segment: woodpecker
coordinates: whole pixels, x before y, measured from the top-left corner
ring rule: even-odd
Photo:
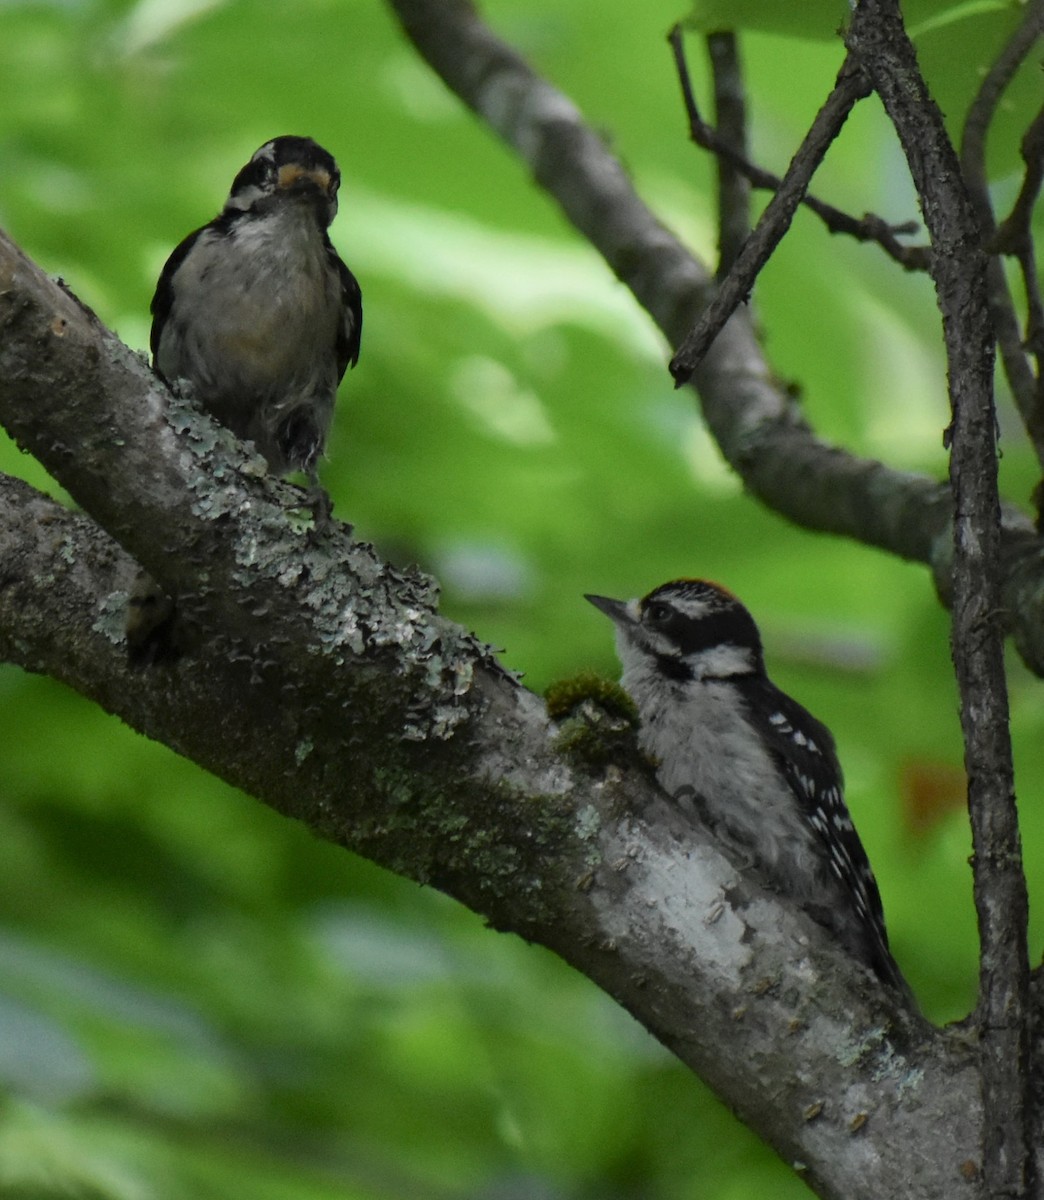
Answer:
[[[842,772],[830,731],[767,677],[759,627],[745,606],[723,587],[703,580],[682,579],[663,584],[641,599],[624,601],[591,594],[585,598],[615,622],[617,650],[623,666],[621,683],[638,707],[640,745],[656,764],[659,786],[681,806],[696,810],[738,863],[748,864],[768,887],[793,900],[884,982],[908,997],[910,991],[890,952],[878,886],[844,801]]]
[[[330,427],[337,388],[348,366],[358,361],[362,326],[362,304],[359,283],[332,246],[327,230],[336,213],[340,173],[333,157],[309,137],[282,136],[264,143],[237,174],[221,214],[180,242],[164,265],[152,303],[151,346],[155,371],[172,387],[185,380],[195,401],[240,437],[251,440],[277,475],[304,470],[314,490],[318,488],[317,467]]]

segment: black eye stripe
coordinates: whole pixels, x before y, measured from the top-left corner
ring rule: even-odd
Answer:
[[[664,635],[675,645],[683,656],[719,645],[760,648],[760,638],[755,623],[746,610],[737,605],[725,609],[708,611],[703,617],[693,618],[673,609],[664,602],[652,602],[642,614],[642,622]]]

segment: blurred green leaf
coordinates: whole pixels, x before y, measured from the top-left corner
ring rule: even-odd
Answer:
[[[798,2],[794,0],[772,3],[765,0],[694,0],[689,19],[695,28],[707,32],[753,30],[781,34],[791,37],[823,39],[836,37],[839,28],[847,18],[849,10],[844,0],[815,0]]]

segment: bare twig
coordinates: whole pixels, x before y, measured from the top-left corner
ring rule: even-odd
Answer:
[[[1004,91],[1044,30],[1044,0],[1031,0],[1023,19],[987,73],[969,110],[963,130],[960,157],[962,174],[986,244],[995,244],[995,219],[989,191],[986,164],[986,141],[988,131]],[[995,257],[988,263],[989,309],[1006,378],[1018,409],[1040,462],[1044,466],[1044,402],[1039,395],[1041,371],[1040,359],[1035,373],[1024,349],[1022,332],[1003,266]],[[1036,292],[1036,265],[1028,264],[1033,281],[1028,288],[1030,297]],[[1029,197],[1031,191],[1028,172],[1022,195]]]
[[[1029,974],[1026,936],[1028,907],[1015,799],[1000,611],[1000,519],[996,451],[996,415],[993,400],[993,343],[988,308],[987,261],[976,216],[961,180],[959,164],[940,113],[926,88],[896,0],[859,0],[847,40],[870,77],[902,142],[932,241],[932,272],[943,322],[952,409],[951,484],[955,498],[952,649],[960,695],[974,852],[974,887],[982,950],[979,1009],[984,1109],[992,1115],[983,1142],[983,1176],[989,1197],[1026,1197],[1032,1176],[1029,1092]]]
[[[759,190],[779,191],[781,178],[751,162],[744,151],[720,126],[716,129],[702,119],[693,89],[687,65],[682,27],[676,24],[669,36],[678,74],[692,142],[715,155],[720,164],[725,163]],[[917,271],[928,270],[928,257],[926,247],[904,245],[897,236],[915,234],[920,227],[915,220],[893,225],[876,214],[868,213],[861,218],[856,218],[806,192],[799,202],[815,213],[831,233],[842,234],[861,242],[874,242],[906,270]],[[732,35],[712,35],[707,39],[727,37]]]
[[[1023,280],[1027,304],[1025,347],[1034,357],[1039,391],[1044,373],[1044,304],[1042,300],[1032,228],[1032,214],[1044,180],[1044,108],[1041,108],[1021,140],[1020,149],[1026,168],[1020,191],[1008,216],[998,228],[989,248],[997,252],[1014,256],[1018,262]],[[1038,409],[1041,402],[1038,395]]]
[[[747,122],[746,99],[736,36],[732,33],[711,33],[705,41],[712,71],[717,137],[743,158],[747,158]],[[719,251],[717,274],[719,280],[730,270],[751,230],[750,198],[751,186],[749,177],[728,157],[717,155]],[[676,55],[681,43],[679,36],[676,46]]]
[[[677,386],[687,383],[712,342],[737,307],[746,299],[758,274],[787,230],[812,177],[856,102],[870,93],[869,81],[860,68],[846,59],[832,93],[818,113],[772,199],[711,303],[687,336],[669,366]]]

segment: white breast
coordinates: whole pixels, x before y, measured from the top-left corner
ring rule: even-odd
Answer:
[[[640,744],[658,765],[657,778],[661,787],[681,804],[694,805],[718,835],[738,854],[756,863],[770,883],[785,877],[788,891],[794,891],[794,879],[807,878],[810,887],[817,887],[822,865],[814,833],[801,816],[798,803],[771,756],[746,719],[742,702],[728,680],[678,682],[667,680],[646,655],[628,662],[621,683],[637,703],[641,719]]]
[[[199,237],[173,277],[173,305],[157,351],[157,367],[168,380],[188,379],[199,402],[242,437],[252,438],[276,469],[283,469],[271,432],[295,409],[307,406],[323,429],[329,423],[338,381],[336,347],[341,318],[340,285],[336,273],[330,270],[324,243],[313,214],[306,204],[284,203],[266,214],[240,223],[226,236],[208,230]]]
[[[289,203],[264,217],[244,223],[227,236],[204,232],[180,267],[174,279],[174,317],[182,345],[169,348],[203,375],[196,387],[205,392],[209,376],[236,370],[244,386],[256,391],[309,373],[318,351],[332,357],[339,318],[339,297],[327,266],[325,250],[312,215]]]

